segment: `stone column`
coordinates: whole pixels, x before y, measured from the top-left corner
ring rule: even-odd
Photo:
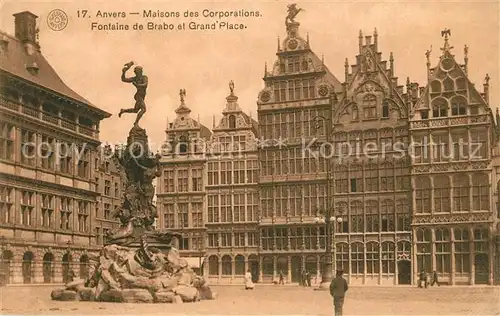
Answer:
[[[430,213],[433,214],[434,214],[435,207],[434,200],[435,193],[434,190],[434,179],[431,175],[430,178],[430,188],[431,186],[430,193],[430,200],[431,208]]]
[[[435,234],[435,230],[433,227],[431,230],[431,249],[429,249],[431,260],[431,271],[425,271],[427,272],[431,272],[436,270],[436,253]]]
[[[259,263],[259,274],[258,279],[261,283],[263,279],[263,257],[261,256],[258,257]]]
[[[32,263],[32,283],[44,283],[43,266],[43,261],[41,257],[40,260],[33,260]]]
[[[273,278],[272,282],[273,281],[276,279],[277,275],[277,256],[275,255],[273,255]]]
[[[218,256],[218,281],[219,285],[221,283],[222,273],[222,257],[220,256]]]
[[[450,253],[451,257],[450,260],[451,264],[450,275],[450,283],[451,285],[455,285],[456,270],[455,255],[455,239],[453,226],[450,230],[451,249]]]
[[[23,282],[22,267],[22,254],[19,256],[21,259],[18,259],[11,261],[11,265],[12,279],[11,279],[13,284],[22,284]]]
[[[288,269],[287,278],[287,283],[292,283],[292,269],[291,260],[291,256],[289,256],[291,255],[287,256],[287,264],[288,268],[287,271]]]
[[[470,272],[469,281],[469,285],[474,285],[475,283],[475,253],[473,228],[471,228],[473,227],[469,228],[469,237],[470,235],[469,243],[469,247],[470,251],[469,260]]]

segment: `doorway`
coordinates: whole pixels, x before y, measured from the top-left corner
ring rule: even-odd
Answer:
[[[23,256],[22,271],[23,279],[23,283],[26,284],[30,284],[32,281],[33,269],[33,257],[34,257],[32,252],[25,252]]]
[[[52,281],[52,276],[53,272],[52,271],[53,255],[50,253],[46,253],[43,258],[43,275],[44,283],[51,283]]]
[[[293,256],[291,259],[291,282],[294,283],[300,283],[301,281],[301,276],[303,268],[302,267],[302,258],[299,256]]]
[[[479,253],[475,255],[475,284],[488,284],[489,274],[489,261],[488,254],[484,253]]]
[[[398,262],[398,284],[401,285],[407,285],[411,284],[411,262],[407,260],[402,260]]]
[[[248,259],[249,268],[251,272],[252,276],[252,282],[257,283],[259,279],[259,275],[260,273],[259,268],[259,264],[257,256],[253,255],[250,255]]]

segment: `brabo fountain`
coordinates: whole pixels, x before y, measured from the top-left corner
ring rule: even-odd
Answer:
[[[160,175],[161,169],[159,164],[160,156],[152,154],[148,147],[148,138],[145,130],[138,126],[139,120],[146,111],[146,106],[144,102],[148,82],[147,77],[143,75],[141,67],[134,67],[135,77],[126,78],[125,73],[134,64],[130,62],[125,65],[122,71],[122,81],[132,83],[138,89],[134,97],[136,102],[134,108],[120,110],[119,117],[124,113],[138,113],[137,118],[129,134],[125,148],[114,153],[114,157],[120,170],[125,186],[122,204],[115,215],[122,225],[107,236],[107,242],[98,255],[92,258],[89,279],[69,282],[64,289],[54,290],[51,295],[52,299],[67,301],[71,300],[139,303],[177,303],[198,301],[202,299],[214,299],[216,296],[202,277],[196,275],[185,260],[180,257],[179,251],[172,246],[173,239],[181,237],[180,234],[167,231],[154,230],[152,226],[157,216],[156,208],[153,203],[154,191],[153,179]]]

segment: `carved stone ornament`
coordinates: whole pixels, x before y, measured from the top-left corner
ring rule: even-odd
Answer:
[[[288,43],[288,47],[290,50],[294,50],[298,47],[298,43],[297,40],[293,39],[291,39]]]
[[[425,173],[429,172],[430,168],[430,166],[426,165],[424,166],[418,166],[413,169],[415,173]]]
[[[260,99],[263,102],[269,102],[271,97],[270,93],[269,91],[265,91],[261,94]]]
[[[324,84],[322,85],[318,88],[318,94],[323,97],[326,97],[328,95],[329,91],[329,89],[327,85]]]

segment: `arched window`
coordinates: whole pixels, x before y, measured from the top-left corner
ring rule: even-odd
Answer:
[[[187,145],[188,140],[186,136],[184,135],[179,137],[179,153],[183,154],[186,153],[187,153],[188,149],[188,143]]]
[[[9,250],[3,250],[0,254],[2,259],[0,262],[0,268],[3,273],[5,273],[4,278],[5,281],[8,285],[10,282],[11,266],[11,262],[13,259],[13,253]]]
[[[450,179],[446,176],[437,176],[434,180],[434,212],[451,212],[450,184]]]
[[[488,175],[484,174],[478,174],[472,174],[472,198],[473,200],[472,204],[473,210],[490,210],[489,199],[489,182]]]
[[[369,119],[376,118],[377,116],[376,106],[377,104],[377,99],[375,95],[369,94],[371,95],[366,95],[363,99],[362,108],[363,106],[364,119]]]
[[[455,274],[462,276],[466,276],[470,271],[470,251],[469,242],[470,238],[468,228],[454,228],[454,241],[455,263]]]
[[[224,255],[222,258],[222,275],[232,275],[232,261],[230,256],[228,255]]]
[[[349,255],[348,244],[342,243],[338,243],[336,246],[336,269],[338,270],[340,269],[344,271],[344,273],[348,274],[349,272]]]
[[[395,246],[393,242],[383,242],[381,246],[382,259],[382,273],[385,274],[394,274],[395,272]]]
[[[395,231],[395,222],[394,205],[392,200],[387,199],[387,200],[382,201],[381,206],[381,224],[380,231],[385,232],[390,232]]]
[[[384,101],[382,107],[382,117],[384,118],[388,118],[389,116],[389,103],[386,101]]]
[[[369,242],[366,246],[366,258],[367,274],[372,275],[379,274],[379,257],[380,259],[379,252],[379,246],[377,243],[373,242]]]
[[[456,85],[458,90],[465,90],[466,88],[466,79],[462,77],[461,77],[457,79],[456,80]]]
[[[29,251],[24,253],[23,258],[22,267],[23,283],[28,284],[32,283],[33,272],[33,264],[34,256],[32,252]]]
[[[358,107],[356,105],[352,105],[352,120],[355,121],[359,120],[359,114]]]
[[[444,91],[453,91],[454,89],[454,83],[452,79],[448,77],[443,81]]]
[[[87,279],[89,276],[89,259],[87,255],[82,255],[80,259],[80,268],[79,275],[81,279]]]
[[[433,113],[433,117],[446,117],[448,114],[448,106],[446,101],[442,99],[437,99],[439,100],[434,100],[432,103]]]
[[[233,129],[236,128],[236,119],[235,115],[229,115],[228,119],[229,123],[229,128]]]
[[[269,256],[265,256],[262,260],[262,271],[263,275],[268,276],[272,276],[274,272],[273,263],[273,258]]]
[[[237,255],[235,258],[235,275],[244,275],[245,273],[245,260],[244,256],[240,255]]]
[[[451,104],[452,114],[453,116],[462,115],[466,115],[466,105],[467,103],[465,99],[461,97],[456,97],[452,99]]]
[[[450,232],[448,228],[437,228],[435,231],[436,263],[436,271],[439,273],[450,273],[451,267],[451,249]]]
[[[43,265],[42,270],[43,268],[43,273],[44,283],[50,283],[52,282],[53,272],[53,261],[54,257],[52,253],[45,253],[44,257],[43,258]]]
[[[278,275],[281,271],[282,272],[284,276],[288,275],[288,261],[286,257],[278,257],[277,260],[277,271]]]
[[[468,176],[459,174],[454,176],[453,181],[453,212],[468,212],[470,208],[470,197],[469,188],[470,188]]]
[[[208,261],[209,269],[209,275],[213,276],[217,276],[219,273],[219,261],[218,257],[213,255],[214,256],[210,256]]]
[[[351,270],[352,274],[356,275],[357,274],[364,274],[364,245],[361,243],[356,243],[358,242],[351,244],[351,263],[352,265]]]
[[[420,176],[416,178],[416,213],[431,213],[431,190],[430,179],[426,176]]]
[[[351,232],[356,232],[360,233],[364,231],[364,223],[363,206],[362,202],[358,201],[352,201],[351,204],[350,214],[351,218]]]
[[[431,84],[431,92],[434,93],[440,93],[441,91],[441,85],[440,81],[436,80],[434,80]]]

